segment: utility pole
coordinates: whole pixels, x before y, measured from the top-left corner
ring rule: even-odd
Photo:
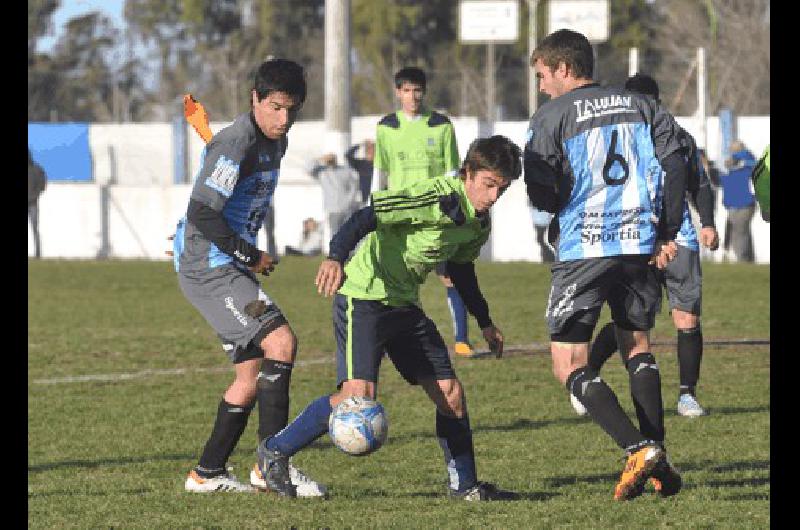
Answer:
[[[539,0],[528,0],[528,54],[525,62],[527,66],[528,76],[528,112],[530,117],[535,113],[537,108],[538,86],[538,79],[536,78],[535,71],[530,65],[530,58],[537,44],[537,11]]]
[[[486,43],[486,118],[490,132],[494,129],[496,99],[495,94],[495,51],[493,42]]]
[[[350,144],[351,125],[350,102],[350,84],[351,72],[349,56],[350,46],[350,0],[325,0],[325,87],[324,100],[326,132],[325,143],[325,152],[336,153],[338,160],[343,160],[346,151]]]
[[[639,69],[639,51],[637,47],[631,47],[629,50],[629,77],[631,77],[638,73]]]
[[[707,115],[706,102],[707,98],[706,75],[705,49],[701,47],[697,47],[697,57],[698,79],[697,85],[698,103],[698,108],[697,112],[699,123],[699,132],[698,143],[700,147],[705,149],[707,145]]]

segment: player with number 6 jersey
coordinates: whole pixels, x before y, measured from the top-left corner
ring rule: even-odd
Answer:
[[[652,258],[661,269],[676,255],[675,238],[681,228],[687,173],[686,161],[680,151],[677,125],[673,117],[651,98],[622,89],[602,87],[593,80],[593,49],[584,35],[570,30],[559,30],[547,36],[531,54],[530,66],[534,68],[542,91],[552,97],[531,118],[524,154],[525,184],[533,207],[556,214],[550,228],[557,232],[557,260],[552,267],[552,283],[545,314],[551,338],[551,352],[554,374],[586,409],[593,420],[626,452],[627,462],[613,495],[618,500],[628,500],[641,494],[650,476],[660,480],[662,496],[677,493],[681,484],[680,476],[666,458],[660,376],[650,348],[649,330],[653,327],[660,289],[654,270],[648,265]],[[640,425],[638,430],[622,409],[612,389],[587,364],[588,346],[602,307],[607,301],[619,335],[621,348],[628,363],[631,391]]]

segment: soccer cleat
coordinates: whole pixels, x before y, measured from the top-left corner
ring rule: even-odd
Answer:
[[[665,452],[663,456],[659,461],[654,468],[650,478],[650,482],[654,487],[657,493],[664,497],[672,496],[678,493],[682,486],[682,479],[680,473],[670,461]]]
[[[230,469],[224,474],[209,478],[202,478],[194,469],[190,471],[185,483],[185,490],[188,492],[205,493],[222,492],[254,492],[252,487],[241,482],[233,475]]]
[[[466,357],[471,357],[475,356],[475,352],[471,345],[467,342],[456,342],[454,348],[456,355]]]
[[[289,468],[289,457],[281,454],[276,451],[272,451],[266,448],[265,439],[257,448],[258,463],[257,464],[260,474],[264,480],[265,490],[274,492],[282,496],[291,497],[297,497],[296,487],[291,483]]]
[[[680,395],[677,406],[677,411],[679,415],[687,417],[696,417],[705,415],[707,413],[691,394],[686,393],[681,395]]]
[[[493,484],[485,482],[478,482],[476,485],[464,492],[458,492],[450,489],[449,494],[452,498],[461,499],[472,502],[473,501],[511,500],[515,500],[519,499],[519,495],[513,492],[499,489]]]
[[[629,455],[619,481],[615,488],[614,498],[619,501],[624,500],[629,500],[642,494],[644,487],[653,470],[665,454],[663,450],[659,447],[654,445],[647,445]]]
[[[297,497],[327,497],[327,488],[323,485],[309,478],[305,474],[295,467],[290,462],[289,469],[290,480],[296,489]],[[267,490],[267,485],[260,471],[258,464],[255,464],[250,473],[250,484],[254,487],[261,490]]]
[[[589,413],[583,404],[582,404],[574,394],[570,393],[570,401],[573,408],[578,416],[585,416]]]

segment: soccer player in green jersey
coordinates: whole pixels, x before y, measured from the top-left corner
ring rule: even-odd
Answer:
[[[315,282],[322,295],[334,295],[333,318],[337,347],[337,391],[312,401],[290,425],[258,446],[259,465],[269,489],[286,496],[295,496],[288,472],[288,459],[328,431],[328,419],[334,407],[349,396],[376,398],[378,373],[384,351],[406,381],[422,387],[436,406],[436,433],[445,457],[450,496],[471,501],[511,499],[518,496],[477,479],[471,430],[463,388],[455,373],[445,344],[434,323],[419,307],[419,286],[438,263],[445,262],[450,276],[482,330],[482,334],[493,351],[502,353],[503,335],[490,319],[488,306],[479,289],[473,263],[490,232],[490,208],[521,173],[521,150],[502,135],[474,140],[459,172],[460,178],[441,177],[422,180],[403,190],[373,192],[371,204],[352,215],[330,242],[330,255],[320,266]],[[344,262],[363,237],[367,237],[345,267]]]
[[[396,96],[400,104],[400,109],[383,117],[377,125],[372,191],[403,189],[419,181],[442,176],[456,177],[460,164],[457,144],[453,125],[445,115],[426,109],[423,104],[426,87],[426,75],[421,69],[414,67],[404,67],[395,74]],[[459,355],[471,357],[475,353],[469,342],[466,310],[462,300],[441,263],[435,270],[447,290],[448,305],[452,316],[455,339],[454,351]]]

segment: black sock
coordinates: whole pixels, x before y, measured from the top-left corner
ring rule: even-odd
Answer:
[[[697,327],[688,329],[679,329],[677,335],[677,352],[679,364],[680,390],[680,394],[688,393],[694,395],[696,386],[699,379],[700,367],[703,351],[702,329],[699,325]]]
[[[618,348],[614,325],[612,321],[603,326],[595,337],[590,349],[588,361],[588,366],[598,373],[603,365]]]
[[[196,471],[201,477],[207,478],[221,474],[226,471],[225,466],[229,457],[245,429],[253,405],[243,406],[229,404],[223,398],[219,405],[214,427],[201,456]]]
[[[627,364],[629,375],[631,395],[639,422],[639,429],[642,435],[655,441],[662,443],[664,438],[663,402],[662,404],[660,373],[654,356],[650,353],[641,353],[630,358]]]
[[[621,407],[615,394],[593,369],[586,367],[582,367],[571,373],[566,382],[566,387],[584,406],[593,420],[622,448],[628,450],[633,447],[641,445],[648,441],[634,426]]]
[[[462,418],[447,417],[442,414],[437,409],[436,416],[436,431],[439,443],[443,450],[449,478],[449,486],[453,491],[463,492],[474,486],[477,481],[472,434],[467,414]]]
[[[256,393],[259,410],[259,424],[258,433],[259,443],[265,439],[272,437],[286,426],[288,422],[289,404],[289,386],[293,364],[268,359],[264,359],[257,381]]]

